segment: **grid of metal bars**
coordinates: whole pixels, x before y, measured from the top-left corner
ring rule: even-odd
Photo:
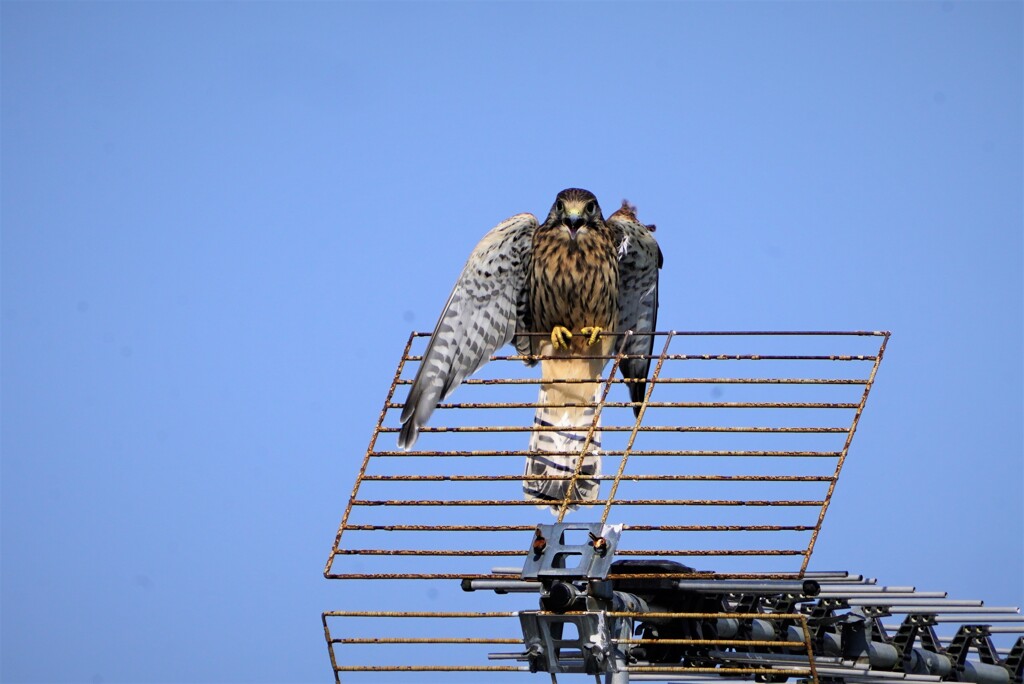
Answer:
[[[669,332],[655,332],[650,376],[637,417],[617,371],[622,355],[608,356],[591,436],[600,429],[603,461],[599,498],[592,502],[563,501],[554,512],[522,499],[523,464],[533,423],[540,371],[525,366],[521,355],[499,355],[440,404],[411,452],[394,445],[405,394],[417,370],[429,333],[414,333],[409,337],[357,475],[324,571],[326,578],[359,581],[394,580],[401,590],[381,590],[379,583],[357,584],[382,598],[375,605],[388,608],[386,598],[409,594],[407,580],[439,581],[438,591],[459,591],[455,580],[505,578],[520,568],[536,524],[555,520],[604,522],[624,525],[617,558],[671,558],[692,566],[709,578],[803,578],[833,493],[888,342],[889,332]],[[338,664],[334,646],[471,644],[510,643],[454,634],[439,642],[436,633],[390,640],[369,636],[331,637],[327,618],[355,617],[351,611],[323,614],[336,679],[341,672],[406,671],[413,665]],[[523,667],[456,663],[419,671],[514,672]],[[377,617],[410,617],[424,612],[374,611]],[[521,644],[507,624],[502,638]],[[692,577],[677,572],[648,577]],[[395,603],[407,608],[416,606],[403,599]]]
[[[327,640],[331,647],[331,659],[336,678],[340,683],[340,673],[369,673],[402,672],[431,673],[484,672],[491,673],[530,672],[530,667],[522,665],[473,665],[436,663],[426,664],[338,664],[335,654],[334,646],[402,645],[453,646],[472,647],[479,659],[486,660],[487,654],[483,646],[522,645],[521,638],[491,637],[396,637],[386,638],[334,637],[331,633],[331,625],[346,618],[367,620],[400,618],[429,625],[430,630],[444,630],[447,623],[457,623],[467,621],[488,623],[488,627],[514,633],[517,625],[512,622],[519,614],[514,612],[435,612],[331,611],[323,613],[323,624]],[[788,621],[797,622],[803,640],[779,640],[769,641],[722,639],[691,639],[611,638],[612,643],[633,646],[643,644],[681,644],[726,647],[738,645],[746,647],[767,646],[801,655],[806,662],[805,667],[797,660],[792,668],[774,667],[771,674],[803,677],[818,681],[806,615],[800,614],[730,613],[730,617],[738,619],[758,619],[781,623]],[[631,665],[629,669],[630,674],[653,673],[675,673],[742,676],[750,676],[765,672],[764,667],[708,667],[673,665]],[[713,619],[721,617],[721,613],[642,613],[618,611],[605,614],[611,618],[636,618]],[[555,615],[541,610],[540,614]],[[559,613],[562,617],[574,613]]]
[[[622,557],[639,556],[798,559],[800,564],[774,563],[767,574],[798,577],[806,568],[888,340],[888,332],[741,333],[657,332],[651,377],[639,417],[634,419],[631,401],[605,400],[601,405],[604,462],[614,467],[600,476],[601,494],[594,508],[560,509],[558,519],[598,520],[625,524]],[[410,384],[420,357],[413,349],[427,335],[415,332],[409,339],[357,477],[324,573],[335,579],[440,579],[490,576],[485,562],[468,567],[446,562],[444,571],[398,569],[396,562],[376,572],[354,572],[336,562],[343,557],[394,559],[404,557],[486,559],[524,555],[523,533],[551,517],[521,497],[522,465],[532,424],[539,378],[514,355],[496,356],[479,377],[467,380],[454,394],[461,401],[441,403],[414,450],[405,452],[391,446],[403,403],[396,397]],[[626,394],[613,357],[602,379],[605,394]],[[737,353],[732,349],[756,341],[774,350],[791,346],[818,353]],[[745,576],[744,569],[733,563],[718,576]],[[766,538],[785,539],[785,544],[763,542]]]

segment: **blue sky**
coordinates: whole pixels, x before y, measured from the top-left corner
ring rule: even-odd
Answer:
[[[811,566],[841,568],[997,605],[1024,605],[1024,373],[1022,5],[1016,2],[812,3],[5,3],[2,12],[2,668],[3,682],[230,682],[324,681],[331,677],[318,614],[345,606],[352,587],[322,579],[322,566],[408,331],[430,329],[469,250],[488,228],[517,211],[544,213],[562,187],[585,186],[610,209],[627,196],[657,228],[665,255],[659,327],[682,329],[890,329],[894,333]]]

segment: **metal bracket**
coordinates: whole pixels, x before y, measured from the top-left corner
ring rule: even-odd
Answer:
[[[622,525],[604,525],[600,523],[556,523],[538,525],[521,574],[522,579],[604,579],[608,574],[621,533]],[[586,536],[586,540],[581,543],[569,543],[566,538],[573,533]]]
[[[531,612],[522,612],[519,616],[531,672],[542,671],[552,673],[579,673],[594,674],[614,672],[615,660],[607,620],[603,612],[596,612],[566,615],[548,615]],[[566,625],[571,625],[576,634],[566,637]]]

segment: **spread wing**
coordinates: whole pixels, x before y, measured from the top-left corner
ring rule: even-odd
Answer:
[[[528,317],[526,287],[533,234],[539,223],[532,214],[519,214],[497,225],[475,247],[454,287],[431,337],[401,414],[402,427],[398,439],[399,448],[410,449],[415,442],[420,429],[427,421],[439,402],[448,396],[465,378],[483,365],[492,353],[515,338],[517,331],[523,331]],[[528,338],[518,338],[518,349],[528,348]]]
[[[656,327],[658,300],[658,272],[663,263],[663,255],[652,233],[654,226],[648,227],[637,220],[634,207],[623,201],[623,206],[609,217],[607,223],[615,229],[619,240],[619,263],[620,279],[618,332],[632,330],[635,334],[626,338],[624,352],[628,355],[652,355],[654,337],[644,333],[652,333]],[[650,358],[626,358],[619,364],[624,379],[643,378],[639,381],[628,383],[632,402],[642,402],[646,391],[646,381],[650,364]],[[639,415],[640,406],[634,407],[634,413]]]

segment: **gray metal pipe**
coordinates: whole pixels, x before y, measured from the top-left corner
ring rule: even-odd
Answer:
[[[820,592],[820,586],[816,580],[790,581],[782,580],[776,581],[768,580],[700,580],[678,579],[676,585],[678,589],[708,593],[713,592],[734,593],[769,594],[779,593],[815,596]]]
[[[953,670],[952,661],[946,656],[915,647],[911,653],[910,664],[910,671],[916,674],[927,674],[936,676],[945,677]],[[969,659],[964,662],[963,680],[982,684],[1009,684],[1009,672],[1003,667]]]
[[[794,665],[809,664],[808,658],[804,655],[774,654],[712,650],[708,652],[709,657],[723,661],[727,661],[756,664],[776,665],[782,667],[790,667]],[[843,662],[841,658],[816,656],[814,660],[815,665],[822,664],[841,665]]]
[[[498,567],[493,567],[490,573],[497,575],[514,575],[519,576],[522,572],[522,567],[506,567],[500,566]]]
[[[917,596],[911,596],[894,600],[898,597],[878,596],[872,596],[864,598],[852,598],[847,602],[851,606],[890,606],[894,605],[907,606],[935,606],[942,610],[954,607],[972,607],[979,608],[983,606],[983,600],[950,600],[946,599],[938,600]],[[916,603],[914,599],[921,599],[921,604]]]
[[[750,639],[759,641],[774,640],[778,638],[773,624],[770,620],[754,619],[751,622]],[[740,620],[736,618],[719,618],[716,621],[718,639],[730,639],[735,637],[739,632]],[[802,641],[804,637],[800,636],[798,640]]]
[[[824,647],[824,655],[833,656],[837,656],[842,654],[841,637],[837,634],[826,632],[821,637]],[[803,642],[805,638],[802,627],[795,625],[791,625],[787,627],[786,637],[788,641],[792,641]]]
[[[839,592],[827,591],[823,591],[816,597],[822,599],[873,598],[890,599],[894,598],[907,599],[943,599],[947,597],[947,592],[914,592],[852,591],[845,591]]]
[[[923,649],[917,648],[912,648],[908,665],[909,672],[916,674],[924,674],[942,677],[946,677],[952,670],[952,664],[949,658],[939,654]]]
[[[871,667],[874,668],[890,670],[896,666],[900,659],[897,649],[891,645],[886,643],[871,641],[868,646],[868,661]]]
[[[501,593],[539,593],[542,587],[541,582],[536,582],[520,580],[500,580],[478,579],[463,579],[461,588],[465,591],[481,591],[492,590]]]
[[[615,664],[616,670],[605,675],[605,684],[630,684],[631,676],[628,670],[628,666],[627,659],[617,651],[615,658]]]
[[[966,610],[961,612],[970,613],[968,616],[958,615],[936,615],[935,620],[940,623],[947,622],[955,622],[967,624],[994,622],[1024,622],[1024,616],[1017,614],[1006,614],[1017,609],[1008,608],[999,610],[997,614],[996,609],[991,608],[980,611],[974,611]],[[953,613],[962,611],[946,610],[942,613]]]
[[[872,667],[884,669],[890,669],[895,666],[899,659],[896,648],[888,644],[867,640],[866,649],[857,659],[859,663],[868,664]],[[843,656],[844,652],[842,638],[839,633],[826,633],[822,636],[824,656]],[[803,641],[804,637],[802,628],[792,625],[787,628],[787,639],[791,641]],[[846,657],[854,657],[850,655]]]
[[[1020,626],[1016,627],[1007,625],[993,625],[988,627],[988,631],[993,634],[998,633],[1021,634],[1019,635],[1024,636],[1024,626]]]
[[[931,615],[935,613],[939,619],[943,616],[937,614],[969,614],[978,616],[979,621],[999,619],[999,616],[1005,616],[1001,619],[1012,621],[1016,618],[1024,619],[1024,616],[1020,616],[1016,607],[992,607],[950,606],[941,601],[930,603],[913,604],[902,600],[898,601],[881,602],[873,605],[880,605],[889,607],[891,613],[897,613]],[[966,622],[972,622],[968,619],[957,617],[955,621]]]
[[[913,593],[916,591],[914,586],[882,586],[870,584],[828,584],[822,589],[822,594],[829,593],[863,592],[866,593],[883,593],[894,592]]]
[[[722,684],[723,680],[721,677],[708,678],[707,674],[700,674],[688,675],[684,673],[632,673],[630,676],[630,682],[663,682],[667,684]],[[752,676],[734,675],[730,679],[749,680],[753,678]]]
[[[1024,636],[1024,626],[1000,625],[987,625],[988,631],[993,634],[999,633],[1012,634],[1019,634]],[[901,624],[883,624],[884,629],[890,632],[895,632],[899,630]],[[940,641],[948,643],[952,641],[954,637],[950,635],[939,635]],[[959,618],[954,622],[970,622]]]
[[[725,639],[733,638],[738,633],[739,627],[739,620],[734,618],[718,618],[716,621],[716,629],[718,638]]]
[[[823,581],[859,581],[862,575],[852,575],[846,571],[808,571],[803,574],[803,577]]]
[[[863,583],[874,584],[877,580],[873,578],[866,578],[862,575],[852,575],[845,573],[824,573],[806,572],[803,577],[810,579],[814,579],[822,583]]]
[[[817,666],[816,669],[819,675],[823,675],[831,677],[842,677],[846,679],[867,680],[884,680],[888,679],[913,682],[936,682],[935,677],[927,675],[906,674],[897,672],[885,672],[871,671],[864,669],[853,669]]]
[[[1007,669],[997,665],[983,663],[979,661],[967,660],[964,664],[963,676],[965,680],[982,684],[1009,684],[1010,678],[1010,674]]]

